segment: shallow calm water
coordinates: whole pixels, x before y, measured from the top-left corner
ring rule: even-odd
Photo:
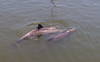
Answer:
[[[100,62],[100,1],[98,0],[41,0],[43,1],[39,0],[0,0],[0,62]],[[48,36],[51,34],[43,35],[37,40],[33,39],[28,39],[20,43],[20,48],[17,49],[9,43],[15,43],[21,37],[28,32],[36,28],[38,23],[42,24],[45,27],[55,27],[61,29],[66,29],[67,27],[71,28],[75,28],[76,30],[69,36],[52,44],[41,50],[40,49],[47,41]]]

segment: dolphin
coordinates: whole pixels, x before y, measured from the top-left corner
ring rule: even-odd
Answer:
[[[58,33],[49,37],[47,40],[48,42],[40,49],[42,49],[56,41],[57,41],[67,36],[72,33],[72,32],[76,30],[77,29],[67,29],[69,30],[65,30]]]
[[[39,23],[37,28],[36,28],[24,35],[15,43],[17,47],[19,47],[18,44],[19,43],[28,38],[34,37],[40,35],[45,34],[54,33],[62,31],[61,29],[57,29],[53,27],[49,27],[48,29],[48,27],[44,27],[40,24]]]

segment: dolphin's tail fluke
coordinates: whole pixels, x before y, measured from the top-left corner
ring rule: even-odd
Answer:
[[[19,47],[18,43],[9,43],[16,48],[20,48]]]
[[[18,48],[19,48],[19,45],[16,43],[10,43],[13,47]]]
[[[17,45],[25,39],[21,39],[15,43],[9,43],[16,48],[19,48],[19,45]]]
[[[19,44],[21,42],[25,39],[21,39],[15,43],[12,43],[10,44],[17,48],[19,48],[18,42]]]

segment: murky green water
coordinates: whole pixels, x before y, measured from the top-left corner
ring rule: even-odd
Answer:
[[[43,1],[39,0],[0,0],[0,62],[100,62],[100,20],[100,1],[98,0],[41,0]],[[19,44],[20,46],[21,47],[17,49],[10,44],[15,42],[19,40],[18,39],[31,30],[35,29],[36,28],[38,23],[41,23],[43,26],[48,27],[52,27],[52,26],[56,27],[60,29],[66,29],[67,27],[76,28],[76,31],[71,34],[70,36],[51,45],[41,50],[40,49],[47,41],[46,39],[50,36],[48,35],[43,35],[37,40],[32,39],[23,41],[23,42]]]

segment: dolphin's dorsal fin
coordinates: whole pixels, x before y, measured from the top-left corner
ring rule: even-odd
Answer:
[[[38,25],[37,29],[40,30],[38,29],[44,28],[41,24],[38,24]]]

